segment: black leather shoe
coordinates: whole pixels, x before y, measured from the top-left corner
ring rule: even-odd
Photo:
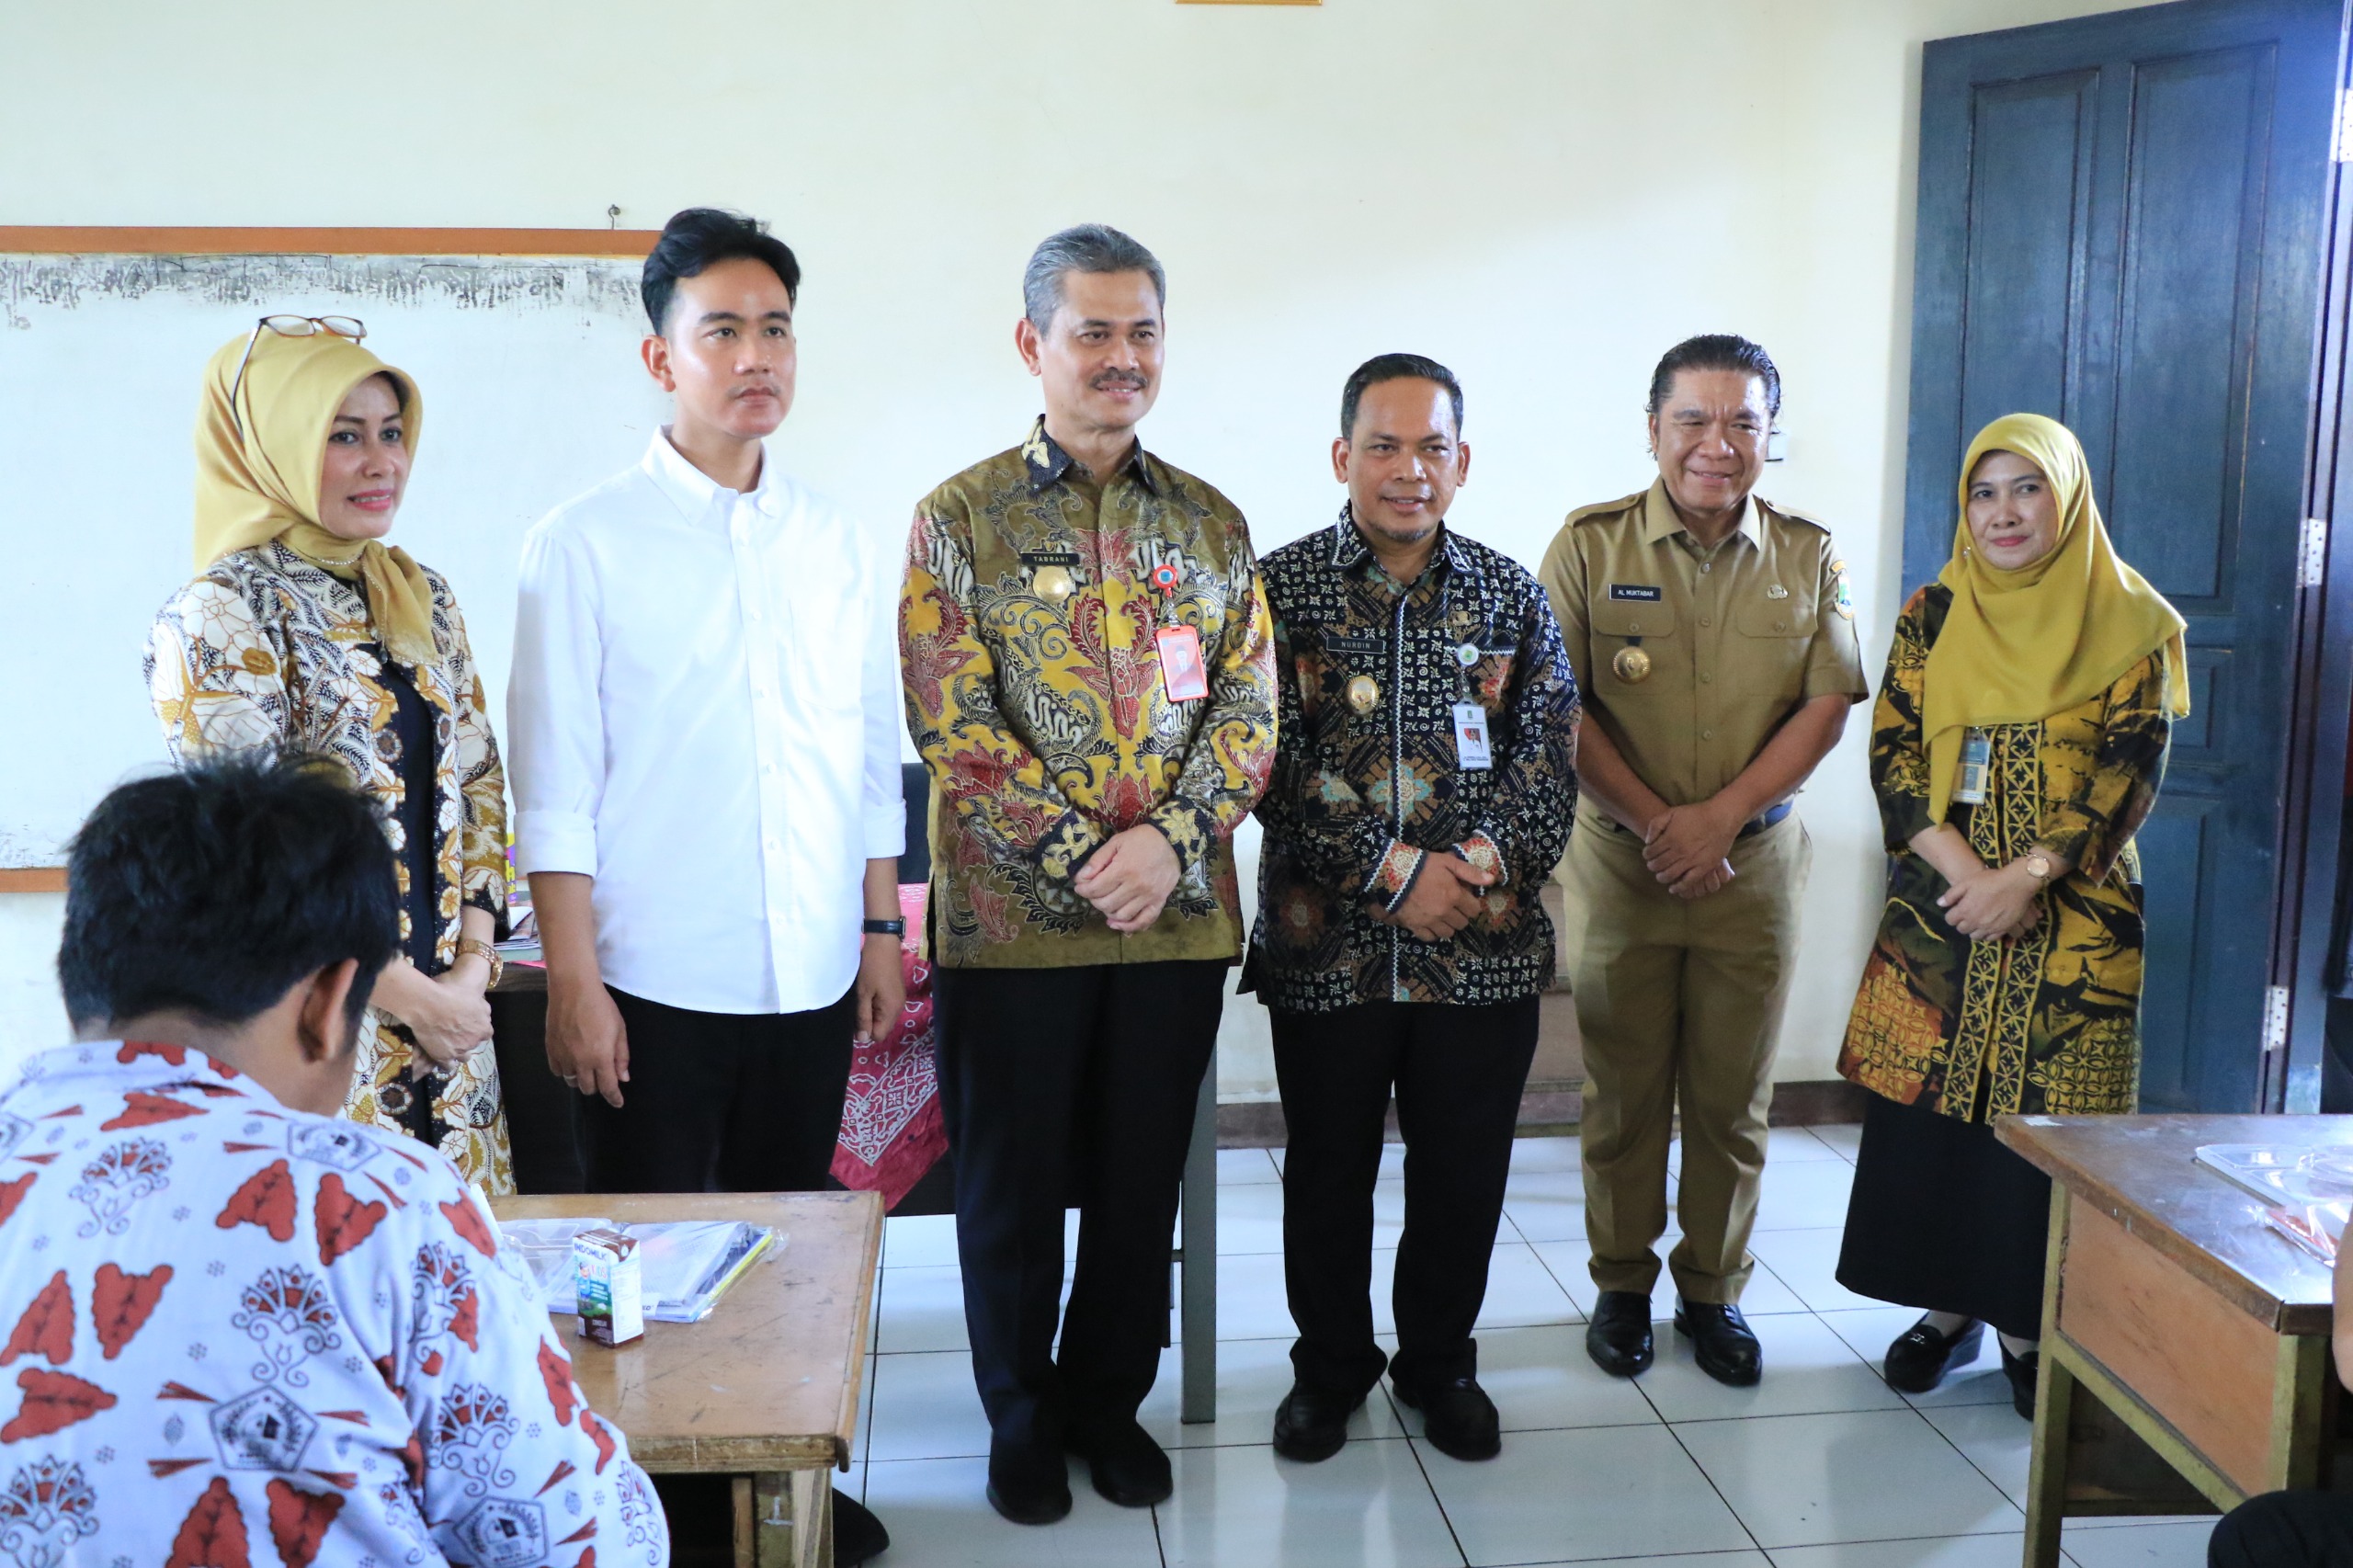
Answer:
[[[1132,1419],[1106,1430],[1073,1431],[1074,1446],[1088,1459],[1094,1489],[1108,1501],[1124,1507],[1146,1507],[1166,1500],[1173,1493],[1172,1467],[1165,1452]]]
[[[1352,1400],[1310,1389],[1296,1382],[1279,1407],[1273,1424],[1273,1447],[1279,1456],[1303,1462],[1317,1462],[1332,1457],[1346,1444],[1347,1420],[1365,1403],[1361,1394]]]
[[[2002,1365],[2011,1385],[2014,1408],[2022,1416],[2031,1421],[2035,1414],[2040,1359],[2039,1352],[2021,1358],[2013,1355],[2006,1346],[2001,1347]]]
[[[1059,1444],[1016,1443],[993,1438],[988,1465],[987,1498],[994,1508],[1008,1521],[1030,1526],[1057,1522],[1070,1513],[1073,1502],[1068,1484],[1066,1462]]]
[[[1985,1331],[1983,1322],[1974,1322],[1949,1337],[1938,1332],[1924,1317],[1889,1345],[1883,1361],[1884,1375],[1890,1386],[1902,1392],[1918,1394],[1935,1390],[1955,1365],[1963,1365],[1976,1358]]]
[[[1696,1361],[1702,1370],[1720,1382],[1733,1387],[1755,1386],[1761,1379],[1761,1346],[1735,1304],[1704,1303],[1678,1300],[1674,1324],[1676,1331],[1692,1340]]]
[[[1654,1347],[1648,1294],[1610,1290],[1601,1292],[1585,1336],[1589,1358],[1605,1372],[1622,1379],[1634,1377],[1654,1364]]]
[[[891,1544],[888,1533],[877,1517],[860,1503],[838,1494],[832,1500],[835,1560],[839,1568],[855,1568],[883,1553]]]
[[[1473,1461],[1494,1458],[1500,1450],[1499,1415],[1493,1403],[1472,1376],[1418,1387],[1394,1383],[1399,1400],[1423,1414],[1426,1437],[1438,1451],[1457,1460]]]

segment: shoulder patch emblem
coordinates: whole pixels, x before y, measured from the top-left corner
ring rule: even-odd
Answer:
[[[1836,570],[1833,606],[1837,615],[1851,621],[1856,612],[1849,579],[1841,563]]]

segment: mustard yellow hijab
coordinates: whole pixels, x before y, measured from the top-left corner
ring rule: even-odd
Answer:
[[[2189,711],[2181,616],[2142,576],[2116,555],[2094,500],[2084,451],[2071,430],[2046,416],[2016,413],[1993,421],[1972,442],[1961,469],[1959,520],[1952,556],[1938,579],[1953,593],[1950,609],[1925,664],[1923,724],[1928,750],[1931,820],[1944,821],[1967,729],[2039,721],[2091,700],[2151,653],[2163,650],[2167,712],[2177,721]],[[1967,519],[1969,481],[1979,460],[1992,450],[2015,453],[2041,470],[2060,515],[2057,542],[2042,559],[2011,572],[1990,567],[1976,551]]]
[[[421,424],[421,400],[413,381],[351,340],[327,334],[289,338],[264,329],[254,345],[237,395],[244,430],[231,412],[231,391],[248,340],[242,335],[219,349],[207,364],[196,435],[194,562],[199,574],[228,554],[277,540],[293,552],[343,580],[362,585],[377,632],[392,659],[413,668],[435,659],[430,588],[423,571],[405,551],[374,540],[347,540],[318,525],[317,510],[326,441],[344,398],[370,376],[388,374],[400,385],[406,442],[414,450]]]

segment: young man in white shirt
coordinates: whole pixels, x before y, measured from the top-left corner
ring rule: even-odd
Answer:
[[[518,869],[529,875],[548,963],[550,1067],[582,1094],[592,1191],[799,1190],[824,1187],[837,1138],[853,1043],[890,1028],[904,1003],[895,866],[904,837],[894,616],[897,557],[785,472],[763,445],[789,413],[795,389],[797,260],[763,225],[733,213],[694,209],[674,216],[644,267],[645,369],[675,401],[675,420],[654,438],[642,463],[551,513],[526,540],[508,721]],[[849,1499],[835,1498],[837,1560],[855,1563],[881,1550],[880,1527]]]

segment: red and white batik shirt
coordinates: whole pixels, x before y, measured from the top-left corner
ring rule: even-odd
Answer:
[[[455,1562],[479,1568],[661,1568],[670,1555],[661,1506],[616,1431],[589,1410],[520,1260],[501,1256],[495,1232],[448,1159],[397,1133],[288,1109],[254,1081],[195,1050],[108,1041],[37,1054],[0,1096],[0,1558],[6,1568],[398,1568]]]

